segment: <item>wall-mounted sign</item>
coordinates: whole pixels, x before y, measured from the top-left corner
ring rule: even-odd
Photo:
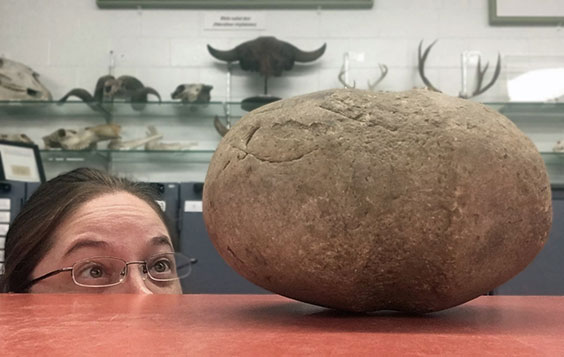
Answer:
[[[238,11],[234,12],[206,12],[204,19],[204,30],[263,30],[265,27],[265,16],[263,12],[241,12]]]
[[[32,182],[45,182],[45,177],[41,159],[37,145],[29,144],[17,143],[5,141],[0,141],[0,180]]]
[[[187,201],[184,201],[184,212],[202,212],[203,210],[203,208],[202,201],[189,200],[185,200]]]
[[[232,8],[261,9],[269,9],[278,8],[282,9],[329,8],[372,8],[373,4],[373,0],[97,0],[96,2],[99,8],[135,8],[139,7],[146,8],[215,8],[219,9]]]

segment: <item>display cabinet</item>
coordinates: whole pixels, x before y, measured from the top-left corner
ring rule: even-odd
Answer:
[[[152,181],[203,181],[212,155],[222,137],[214,125],[215,117],[225,126],[235,123],[244,113],[239,103],[214,102],[203,104],[186,104],[178,102],[147,102],[142,110],[135,110],[130,103],[124,102],[104,103],[103,108],[112,115],[105,115],[93,110],[84,102],[67,102],[63,104],[55,102],[0,102],[0,134],[24,133],[39,146],[47,178],[51,178],[62,172],[83,166],[102,168],[114,173],[124,174],[141,180]],[[153,126],[163,137],[160,142],[167,144],[176,143],[184,147],[171,150],[146,150],[143,146],[126,150],[122,149],[114,150],[108,148],[109,141],[98,142],[95,149],[79,150],[47,149],[42,138],[61,128],[75,130],[107,123],[119,124],[121,140],[126,141],[145,138],[148,134],[148,126]]]
[[[496,103],[485,103],[506,116],[514,122],[535,144],[544,159],[551,182],[552,186],[564,187],[564,102],[541,103],[509,102],[500,102]],[[561,139],[563,144],[560,148],[558,143]]]
[[[40,148],[47,179],[79,166],[88,166],[106,169],[113,173],[124,174],[140,180],[162,182],[203,182],[209,162],[221,138],[214,125],[214,120],[217,116],[224,125],[233,124],[246,113],[237,102],[213,102],[205,104],[184,104],[180,102],[147,102],[142,110],[135,110],[129,102],[104,103],[104,107],[112,116],[106,117],[82,102],[68,102],[61,104],[54,102],[0,102],[0,133],[26,133]],[[498,102],[485,104],[501,112],[514,122],[535,144],[544,159],[553,185],[564,186],[564,153],[553,151],[559,139],[564,141],[564,103],[540,103]],[[79,150],[45,149],[42,138],[60,128],[76,130],[109,122],[121,125],[121,140],[130,140],[144,138],[150,125],[154,126],[163,136],[163,143],[182,143],[187,146],[180,150],[146,150],[142,147],[129,150],[109,150],[107,142],[100,142],[95,150]]]

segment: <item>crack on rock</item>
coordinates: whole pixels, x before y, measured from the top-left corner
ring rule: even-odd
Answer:
[[[244,263],[244,261],[239,258],[232,249],[228,246],[227,245],[227,250],[233,257],[239,261],[239,262]]]
[[[315,148],[307,152],[300,154],[299,155],[295,157],[291,157],[287,159],[281,160],[276,160],[263,158],[257,155],[235,146],[231,144],[230,146],[234,149],[244,152],[245,154],[244,158],[248,155],[262,162],[270,163],[274,164],[279,163],[287,163],[297,161],[314,152],[319,150],[319,148]]]
[[[228,160],[227,162],[222,169],[223,172],[230,164],[231,162],[231,160]]]
[[[363,123],[370,127],[379,127],[389,132],[397,132],[400,126],[396,125],[387,125],[384,123],[379,123],[375,121],[370,119],[371,115],[374,115],[374,113],[362,112],[362,108],[358,107],[360,112],[355,116],[348,116],[344,113],[339,111],[334,108],[326,107],[320,105],[319,108],[323,109],[334,114],[336,114],[345,119],[352,120],[356,122]],[[360,119],[367,117],[367,119],[363,120]]]
[[[363,112],[357,113],[357,115],[353,117],[351,116],[350,116],[345,115],[347,114],[340,111],[339,112],[337,108],[327,107],[322,104],[318,106],[320,107],[319,108],[326,110],[330,112],[338,115],[344,118],[352,120],[359,121],[358,118],[362,116]],[[341,101],[339,102],[343,104],[344,105],[346,105],[347,104]],[[350,109],[348,106],[347,109]]]
[[[318,150],[319,149],[315,148],[305,153],[301,154],[296,157],[292,157],[288,159],[282,160],[271,160],[259,157],[255,154],[247,153],[262,162],[275,163],[285,163],[292,162],[300,160],[306,156]]]
[[[279,127],[284,129],[288,128],[303,129],[310,129],[319,127],[324,126],[327,124],[319,122],[318,121],[306,124],[296,120],[292,119],[289,119],[283,122],[276,122],[272,124],[272,129],[279,128]]]
[[[254,135],[260,128],[260,126],[256,126],[258,127],[253,127],[249,133],[247,133],[246,137],[247,137],[245,141],[245,146],[249,146],[248,145]]]

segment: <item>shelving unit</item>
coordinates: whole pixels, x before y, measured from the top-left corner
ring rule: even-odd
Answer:
[[[553,149],[558,140],[564,140],[564,103],[557,102],[549,103],[505,102],[499,102],[495,103],[485,103],[506,116],[510,119],[535,143],[545,162],[550,179],[553,186],[564,186],[564,153],[560,152],[554,152]]]
[[[25,133],[39,146],[47,178],[51,178],[61,173],[77,167],[88,166],[107,169],[112,172],[150,180],[154,180],[164,177],[168,181],[204,180],[208,164],[221,138],[214,126],[214,118],[218,116],[224,125],[234,124],[246,112],[240,109],[240,103],[211,102],[204,104],[186,104],[179,102],[147,102],[142,110],[135,110],[129,102],[104,103],[102,107],[112,115],[107,117],[80,101],[71,101],[62,104],[55,102],[0,102],[0,133]],[[96,150],[77,150],[46,149],[42,138],[61,128],[78,130],[88,127],[108,123],[114,123],[121,126],[121,136],[123,141],[145,138],[148,125],[155,126],[163,136],[162,142],[188,144],[192,146],[182,150],[146,150],[142,147],[129,150],[109,150],[107,141],[98,143]]]
[[[221,138],[212,123],[216,115],[227,125],[227,114],[232,124],[245,114],[239,102],[212,102],[205,104],[184,104],[180,102],[147,102],[142,110],[135,110],[129,102],[104,103],[104,107],[112,116],[108,118],[79,101],[71,101],[63,104],[56,102],[0,102],[0,133],[26,133],[40,148],[48,179],[62,172],[84,165],[107,169],[115,173],[128,174],[137,178],[156,180],[162,178],[166,181],[203,181],[209,162]],[[564,103],[491,102],[485,104],[497,110],[508,117],[535,143],[545,162],[553,185],[564,185],[564,153],[553,152],[553,148],[558,140],[564,140]],[[132,150],[107,150],[107,142],[99,143],[97,150],[76,151],[44,148],[42,137],[60,128],[76,130],[110,122],[121,125],[122,141],[146,137],[147,126],[154,125],[163,136],[163,142],[193,143],[189,149],[177,151],[149,151],[139,148]]]

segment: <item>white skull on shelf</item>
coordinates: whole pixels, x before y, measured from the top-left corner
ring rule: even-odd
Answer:
[[[51,94],[47,88],[40,83],[38,79],[39,75],[29,67],[21,63],[4,58],[0,58],[0,101],[47,101],[52,100]]]

